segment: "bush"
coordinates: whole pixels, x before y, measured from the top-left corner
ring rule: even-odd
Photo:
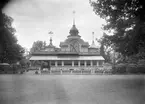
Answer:
[[[140,73],[145,74],[145,66],[143,65],[138,65],[137,68],[138,73]]]
[[[126,71],[127,69],[127,73],[134,73],[132,74],[138,73],[138,68],[135,66],[127,66]]]
[[[123,74],[127,73],[134,74],[140,74],[138,73],[142,74],[140,73],[145,74],[145,64],[141,64],[145,62],[141,61],[140,61],[138,65],[134,63],[124,64],[119,64],[114,67],[113,67],[111,72],[113,73],[111,74]]]
[[[35,71],[35,74],[39,74],[38,71]]]
[[[3,74],[16,74],[18,71],[18,67],[15,65],[2,65],[1,63],[0,68],[0,73]]]
[[[20,70],[20,74],[23,74],[25,72],[21,71]]]
[[[113,66],[111,72],[114,74],[122,74],[126,73],[126,69],[127,65],[122,63],[120,64],[119,64],[114,67]]]
[[[128,65],[127,70],[128,73],[138,74],[139,73],[145,73],[145,65]]]
[[[145,65],[145,60],[143,59],[138,61],[138,65]]]
[[[95,73],[103,73],[103,70],[95,70]]]

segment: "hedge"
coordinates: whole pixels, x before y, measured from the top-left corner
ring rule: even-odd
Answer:
[[[126,73],[135,74],[145,74],[145,65],[141,65],[131,64],[126,65],[128,64],[124,65],[118,66],[112,68],[112,73],[115,74],[128,74]]]

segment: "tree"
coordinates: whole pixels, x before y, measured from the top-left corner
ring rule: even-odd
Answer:
[[[48,68],[48,63],[44,61],[42,61],[41,64],[41,69],[46,68]]]
[[[29,67],[31,63],[30,62],[28,59],[24,59],[20,60],[20,63],[21,67]]]
[[[100,54],[104,57],[106,62],[111,62],[111,53],[113,49],[113,46],[112,48],[111,43],[109,39],[108,40],[108,35],[104,33],[102,37],[99,39],[96,40],[100,43]]]
[[[30,48],[30,53],[32,53],[38,51],[42,49],[44,49],[45,45],[46,47],[46,42],[44,40],[44,42],[39,40],[35,42],[34,42],[31,49]]]
[[[17,43],[17,39],[15,35],[14,35],[16,31],[12,26],[13,19],[5,14],[3,13],[2,17],[3,19],[3,23],[4,23],[2,28],[0,32],[1,36],[0,37],[0,42],[2,49],[1,47],[0,62],[3,63],[14,63],[22,59],[23,57],[24,50],[23,47],[18,44]]]
[[[37,60],[36,60],[32,62],[32,66],[41,67],[41,63],[42,65],[41,61]]]
[[[112,36],[108,36],[111,41],[115,46],[116,51],[117,51],[123,54],[122,55],[126,56],[130,56],[136,54],[140,52],[142,48],[145,49],[145,2],[142,0],[102,0],[92,1],[90,0],[90,3],[93,8],[94,12],[102,18],[105,19],[107,24],[103,26],[103,29],[108,31],[109,30],[113,30],[114,32]]]
[[[2,10],[5,5],[12,0],[1,0],[0,3],[0,10]]]

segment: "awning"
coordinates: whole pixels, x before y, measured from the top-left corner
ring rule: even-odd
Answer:
[[[103,60],[105,59],[101,56],[81,56],[75,57],[69,56],[71,57],[67,56],[69,57],[65,57],[51,56],[33,56],[28,60]]]

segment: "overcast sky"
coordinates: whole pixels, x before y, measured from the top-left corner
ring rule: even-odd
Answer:
[[[72,11],[74,10],[76,11],[75,16],[75,24],[79,31],[79,35],[82,36],[80,37],[91,44],[92,38],[92,32],[96,33],[95,34],[94,38],[99,38],[102,36],[103,32],[101,28],[103,23],[106,23],[101,19],[93,12],[93,8],[89,5],[89,0],[14,0],[14,2],[10,3],[4,10],[5,13],[13,18],[14,20],[13,24],[16,29],[17,33],[16,34],[18,41],[18,43],[24,47],[28,48],[28,49],[32,47],[33,42],[39,40],[45,41],[49,44],[49,39],[50,37],[48,33],[50,30],[54,33],[52,37],[53,39],[53,44],[58,47],[60,42],[65,40],[69,34],[69,31],[72,26],[73,20],[73,15]]]

